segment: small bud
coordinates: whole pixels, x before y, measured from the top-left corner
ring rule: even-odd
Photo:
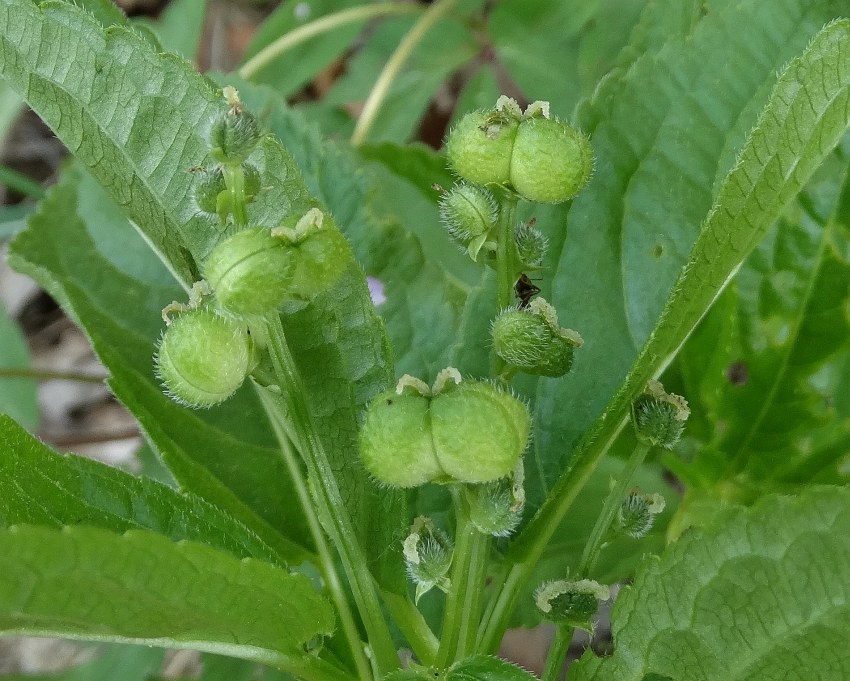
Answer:
[[[495,225],[498,215],[498,209],[495,199],[488,190],[466,183],[460,183],[442,195],[440,203],[440,213],[442,221],[452,239],[465,248],[473,261],[477,260],[477,256]]]
[[[546,203],[561,203],[575,196],[590,179],[593,167],[593,155],[588,139],[581,133],[563,121],[536,116],[522,121],[517,130],[510,166],[510,181],[515,191],[528,200]]]
[[[211,154],[220,163],[238,164],[244,162],[254,150],[259,142],[261,133],[259,125],[254,115],[246,110],[239,99],[238,94],[234,88],[228,86],[223,93],[230,106],[228,111],[220,116],[213,124],[210,134],[210,141],[213,147]]]
[[[245,327],[210,310],[204,309],[194,309],[179,314],[163,332],[155,358],[156,372],[171,398],[188,406],[200,408],[215,405],[230,397],[240,386],[254,365],[253,345]]]
[[[220,209],[219,202],[219,195],[227,191],[224,178],[223,173],[220,167],[216,167],[208,171],[200,171],[196,176],[196,182],[194,190],[195,199],[198,206],[203,212],[211,214],[219,214]]]
[[[526,447],[530,431],[530,417],[526,405],[492,383],[461,379],[456,369],[442,371],[431,388],[418,379],[404,376],[395,389],[379,394],[368,406],[360,438],[360,449],[364,465],[375,478],[392,486],[411,487],[430,482],[455,482],[478,483],[491,482],[507,475],[513,470]]]
[[[524,494],[521,487],[518,496],[515,484],[510,478],[503,478],[494,482],[467,487],[467,500],[469,505],[470,521],[481,533],[499,537],[507,537],[515,530],[521,519],[524,502]]]
[[[524,222],[519,225],[515,231],[515,243],[518,256],[524,268],[531,268],[540,267],[542,264],[548,249],[548,239],[537,229],[530,223]]]
[[[684,424],[690,414],[689,408],[685,399],[677,395],[666,393],[660,382],[654,380],[649,382],[645,391],[633,404],[632,411],[632,420],[639,441],[649,445],[672,449],[679,440],[684,430]]]
[[[655,516],[663,512],[666,503],[663,497],[657,493],[645,495],[637,492],[631,492],[625,499],[618,510],[614,520],[613,528],[618,531],[633,538],[640,538],[646,535],[651,529],[655,520]]]
[[[204,276],[212,290],[221,309],[235,316],[263,315],[279,307],[288,294],[288,286],[292,277],[293,257],[289,247],[281,240],[273,236],[269,230],[259,227],[245,229],[227,238],[214,248],[203,266]]]
[[[494,320],[491,331],[495,351],[506,363],[529,374],[556,377],[566,374],[572,366],[574,349],[582,345],[583,341],[577,332],[559,327],[555,308],[541,298],[535,298],[524,308],[510,308],[504,311]]]
[[[590,619],[597,612],[600,602],[610,599],[610,588],[591,580],[585,580],[571,582],[562,580],[545,583],[539,587],[535,593],[535,603],[544,618],[558,624],[563,624],[590,631],[592,628]]]
[[[411,526],[410,533],[403,543],[403,553],[408,575],[416,585],[415,602],[418,603],[419,598],[435,586],[446,593],[450,585],[448,573],[452,561],[453,547],[451,540],[443,531],[436,527],[430,517],[418,516]]]

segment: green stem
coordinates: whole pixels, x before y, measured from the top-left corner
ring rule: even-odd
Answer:
[[[9,378],[24,378],[39,381],[58,380],[62,380],[86,383],[101,384],[108,379],[108,376],[101,376],[83,373],[33,369],[25,368],[0,368],[0,379]]]
[[[616,408],[591,430],[573,454],[575,462],[559,479],[548,495],[547,500],[526,528],[512,544],[506,557],[506,567],[494,582],[497,590],[482,624],[479,640],[479,652],[495,652],[507,627],[508,622],[523,589],[530,578],[548,543],[601,459],[611,446],[629,418],[630,394],[625,392],[617,397]]]
[[[606,499],[601,513],[598,517],[585,546],[577,572],[582,577],[586,576],[592,569],[598,557],[603,545],[603,541],[617,512],[623,501],[628,486],[635,472],[644,460],[650,449],[650,445],[639,442],[620,474],[614,487],[609,493]]]
[[[7,188],[12,189],[20,194],[37,199],[41,199],[45,196],[46,192],[44,188],[40,183],[36,182],[27,176],[5,165],[0,165],[0,184],[5,185]]]
[[[330,550],[309,493],[308,488],[287,431],[290,425],[287,421],[279,401],[281,397],[255,384],[256,388],[280,446],[281,454],[294,486],[316,548],[322,573],[335,605],[344,634],[348,642],[359,677],[364,679],[369,677],[371,669],[363,648],[358,629]]]
[[[231,209],[235,224],[239,227],[246,227],[248,222],[247,210],[244,183],[244,172],[241,164],[224,163],[222,167],[225,183],[229,191],[231,202]]]
[[[401,4],[393,2],[354,7],[327,15],[294,29],[276,39],[243,64],[239,71],[241,77],[248,80],[272,61],[289,50],[314,37],[348,24],[384,16],[422,13],[423,7],[417,4]]]
[[[368,96],[358,120],[351,138],[351,144],[357,146],[363,143],[376,119],[381,106],[388,93],[393,82],[418,44],[434,24],[452,9],[458,0],[436,0],[424,13],[400,42],[394,53],[390,57]]]
[[[518,274],[517,269],[515,241],[515,215],[518,199],[514,194],[504,193],[500,200],[499,220],[497,228],[498,233],[496,266],[497,270],[497,304],[500,311],[510,306],[513,300],[515,286]],[[515,372],[492,350],[491,361],[491,375],[508,383]]]
[[[540,681],[559,681],[562,674],[566,656],[574,633],[574,628],[567,625],[560,625],[556,627],[555,636],[547,654],[543,674]]]
[[[490,537],[479,532],[470,521],[468,505],[464,495],[455,489],[453,495],[456,514],[456,531],[450,588],[447,595],[439,650],[437,656],[437,667],[444,667],[472,653],[476,647],[477,628],[479,622],[490,541]]]
[[[429,626],[423,615],[414,604],[409,597],[386,591],[382,591],[382,595],[393,619],[410,645],[419,662],[426,666],[431,666],[435,663],[439,645],[439,641]]]
[[[398,655],[382,611],[376,588],[349,517],[345,511],[346,506],[336,482],[336,474],[331,465],[304,397],[306,393],[294,359],[289,349],[279,316],[273,314],[268,320],[268,332],[269,350],[281,391],[281,396],[288,412],[287,416],[295,435],[295,443],[305,462],[320,515],[332,540],[338,551],[367,633],[378,675],[382,676],[399,666]]]

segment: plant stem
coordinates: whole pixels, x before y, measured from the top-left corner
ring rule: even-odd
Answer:
[[[9,378],[24,378],[38,381],[61,380],[87,383],[100,384],[107,380],[108,376],[101,376],[83,373],[33,369],[27,368],[0,368],[0,379]]]
[[[639,442],[619,476],[614,488],[610,491],[606,499],[601,513],[598,517],[585,546],[577,572],[582,577],[586,576],[592,569],[598,557],[603,545],[603,541],[610,527],[612,521],[625,496],[626,490],[635,472],[644,460],[650,449],[650,445]]]
[[[0,165],[0,183],[22,195],[29,196],[36,199],[40,199],[44,197],[46,193],[44,187],[27,176],[5,165]]]
[[[439,641],[418,609],[408,597],[387,591],[382,591],[382,595],[394,621],[404,635],[421,664],[429,667],[435,663],[439,645]]]
[[[382,611],[376,588],[349,517],[345,511],[345,504],[336,481],[336,474],[331,465],[304,397],[306,393],[296,365],[288,346],[279,316],[275,314],[268,318],[268,346],[281,391],[281,396],[288,412],[285,418],[291,427],[288,432],[295,432],[295,443],[306,464],[319,514],[324,520],[325,527],[338,551],[367,633],[379,677],[399,666],[398,655]]]
[[[573,454],[575,462],[559,479],[548,495],[547,500],[526,528],[517,538],[506,556],[506,567],[495,581],[497,591],[482,623],[479,639],[479,652],[494,652],[498,647],[510,617],[522,590],[527,583],[548,542],[600,461],[627,422],[632,396],[645,385],[645,379],[641,376],[625,387],[616,397],[610,413],[606,413],[586,435]]]
[[[559,681],[564,665],[565,660],[574,632],[574,628],[567,625],[558,625],[556,628],[555,636],[547,653],[544,670],[540,681]]]
[[[470,521],[468,505],[464,495],[457,490],[453,490],[456,524],[455,546],[452,565],[451,584],[446,600],[440,644],[436,662],[438,667],[444,667],[472,653],[476,646],[477,628],[480,616],[483,590],[490,543],[490,537],[481,533]]]
[[[515,195],[505,192],[501,196],[499,215],[496,265],[497,269],[497,304],[500,311],[510,306],[512,302],[517,275],[515,239],[515,215],[518,199]],[[509,382],[512,372],[494,350],[491,359],[491,374],[497,378],[505,376],[505,383]]]
[[[255,384],[256,388],[274,431],[279,444],[282,457],[290,475],[317,551],[321,570],[335,605],[344,634],[349,644],[359,678],[368,678],[371,668],[365,654],[356,623],[322,528],[312,502],[305,479],[287,432],[288,424],[279,403],[280,397]]]
[[[436,0],[424,13],[400,42],[394,53],[390,57],[368,96],[357,122],[351,138],[351,144],[357,146],[363,143],[376,119],[379,109],[387,95],[392,84],[412,52],[428,31],[435,23],[452,9],[457,0]]]
[[[239,71],[241,77],[248,80],[272,61],[289,50],[316,36],[330,31],[347,24],[385,16],[421,13],[424,9],[419,4],[402,4],[391,2],[378,4],[359,6],[326,15],[292,30],[276,39],[243,64]]]
[[[224,163],[222,169],[226,186],[229,191],[231,202],[231,209],[235,224],[239,227],[246,227],[248,223],[247,209],[246,205],[244,183],[244,172],[241,164]]]

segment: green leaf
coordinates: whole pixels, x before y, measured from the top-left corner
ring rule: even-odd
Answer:
[[[145,434],[184,488],[196,492],[248,527],[287,561],[300,562],[305,554],[300,545],[312,545],[299,507],[290,502],[296,495],[256,396],[247,388],[219,408],[194,412],[174,403],[163,394],[153,369],[152,357],[156,340],[161,331],[160,311],[164,305],[184,295],[117,208],[92,179],[73,165],[40,205],[27,230],[16,237],[9,256],[12,265],[36,278],[86,330],[98,355],[111,372],[110,387],[139,420]]]
[[[156,22],[142,22],[151,29],[158,38],[164,48],[188,59],[193,59],[196,55],[204,26],[207,10],[207,0],[175,0],[167,4]]]
[[[0,531],[0,567],[5,578],[0,586],[0,630],[31,635],[58,635],[74,638],[196,649],[229,654],[308,673],[322,666],[318,658],[304,655],[304,645],[317,635],[329,634],[333,627],[333,612],[329,603],[314,590],[306,576],[289,574],[265,563],[250,559],[240,560],[212,548],[189,542],[174,543],[157,533],[137,530],[120,535],[91,527],[67,527],[61,530],[23,525]]]
[[[7,416],[0,414],[0,527],[29,524],[60,528],[65,525],[83,524],[117,532],[140,528],[156,531],[175,541],[186,539],[204,543],[229,552],[240,558],[251,557],[280,564],[280,557],[246,527],[196,495],[179,491],[147,479],[136,477],[92,460],[74,456],[62,456],[36,440]]]
[[[487,33],[500,60],[527,101],[543,99],[551,103],[553,111],[563,117],[569,114],[581,97],[589,95],[599,81],[613,65],[617,54],[627,41],[633,27],[640,16],[646,0],[625,0],[613,3],[602,0],[587,0],[577,3],[566,3],[561,0],[540,0],[530,3],[520,0],[503,0],[494,6],[487,25]],[[492,107],[496,97],[482,106]],[[553,61],[559,65],[552,69]]]
[[[163,661],[164,651],[158,649],[139,646],[117,645],[101,645],[102,651],[96,658],[77,665],[58,673],[34,675],[30,674],[23,675],[13,674],[0,677],[4,681],[113,681],[117,679],[124,681],[148,681],[159,670]]]
[[[446,681],[531,681],[536,678],[529,672],[516,665],[491,656],[481,655],[476,655],[460,661],[451,666],[444,676]]]
[[[0,304],[0,412],[5,412],[31,429],[35,429],[39,421],[39,411],[37,399],[36,382],[30,378],[12,378],[2,376],[3,369],[27,369],[30,365],[29,353],[26,342],[16,324],[7,314],[4,307]]]
[[[600,452],[622,426],[629,404],[651,377],[659,375],[742,261],[834,146],[846,129],[850,52],[847,48],[848,24],[839,21],[824,30],[801,57],[791,62],[770,94],[774,68],[805,43],[830,12],[831,4],[789,0],[772,4],[767,17],[763,3],[743,1],[707,14],[686,39],[674,39],[654,58],[638,60],[620,80],[605,81],[594,102],[599,120],[592,136],[598,171],[585,192],[576,197],[569,211],[569,231],[551,293],[564,323],[579,331],[586,340],[572,373],[561,381],[539,381],[536,451],[560,453],[563,463],[581,435]],[[734,156],[765,100],[768,105],[729,174]],[[759,39],[739,28],[756,22],[760,27]],[[614,401],[599,415],[621,384]],[[731,72],[737,80],[734,85],[725,80]],[[752,50],[760,50],[761,59],[752,59]],[[550,471],[560,469],[550,458]],[[721,98],[716,83],[724,82]]]
[[[203,260],[225,233],[197,210],[191,191],[193,179],[190,169],[205,162],[210,146],[205,137],[211,121],[227,107],[215,86],[173,55],[153,51],[151,43],[129,28],[114,25],[104,29],[87,13],[69,4],[55,1],[37,5],[16,0],[1,0],[0,5],[0,71],[120,205],[131,216],[150,243],[185,286],[192,282],[195,263]],[[285,216],[306,211],[312,204],[288,154],[274,141],[266,136],[252,158],[265,183],[279,184],[283,191],[261,194],[249,207],[249,221],[259,224],[278,224]],[[45,53],[44,46],[63,46]]]
[[[848,238],[847,216],[850,212],[850,176],[847,156],[836,154],[825,164],[812,183],[781,219],[777,228],[747,260],[721,302],[700,325],[682,351],[679,364],[687,384],[694,414],[701,421],[694,434],[705,442],[692,464],[679,472],[688,478],[691,488],[713,486],[722,480],[725,497],[746,499],[748,486],[801,484],[813,481],[842,483],[839,466],[845,458],[850,423],[837,412],[834,404],[846,387],[837,374],[850,349],[850,263],[844,246]]]
[[[646,673],[693,681],[782,679],[786,681],[838,681],[850,675],[850,660],[843,649],[850,631],[850,490],[832,487],[814,487],[799,497],[769,497],[750,510],[736,509],[723,516],[712,528],[683,535],[660,559],[650,559],[633,584],[620,593],[613,611],[615,654],[602,660],[588,652],[571,670],[570,681],[641,681]]]

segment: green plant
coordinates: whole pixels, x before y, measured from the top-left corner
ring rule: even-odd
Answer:
[[[557,679],[575,627],[587,628],[610,583],[635,578],[614,604],[614,655],[602,658],[589,651],[569,671],[576,681],[741,678],[843,679],[847,676],[850,495],[846,488],[850,401],[841,389],[850,377],[850,264],[847,253],[850,188],[850,25],[839,2],[801,0],[619,3],[438,0],[427,8],[377,4],[345,9],[287,34],[283,49],[301,49],[298,68],[280,74],[259,70],[282,49],[270,37],[238,74],[203,77],[105,0],[0,0],[0,72],[75,155],[10,245],[9,263],[38,280],[85,330],[110,374],[109,387],[133,414],[176,483],[173,487],[55,452],[0,415],[0,631],[190,648],[263,664],[302,679],[529,679],[529,673],[493,657],[507,627],[552,619],[557,632],[542,674]],[[498,93],[486,69],[469,78],[446,146],[448,164],[465,183],[455,184],[442,156],[406,141],[431,91],[476,52],[476,40],[488,40],[523,93],[552,99],[523,106]],[[355,22],[399,14],[379,27],[334,90],[308,110],[326,134],[351,133],[354,145],[332,142],[282,99],[344,48]],[[340,97],[375,81],[358,123],[339,113]],[[250,678],[255,669],[209,656],[203,674]],[[373,305],[365,274],[384,284],[385,303]],[[662,465],[687,486],[681,499],[663,480]],[[431,59],[431,66],[398,78],[406,63]],[[411,649],[414,661],[401,670],[400,648]],[[556,119],[573,105],[575,128]],[[556,79],[547,62],[565,62]]]

